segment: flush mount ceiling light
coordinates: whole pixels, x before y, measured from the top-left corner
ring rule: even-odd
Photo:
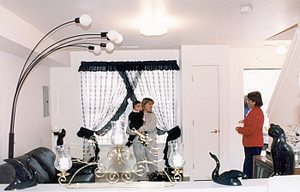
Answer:
[[[243,14],[249,14],[253,12],[253,7],[250,5],[245,5],[240,7],[240,12]]]
[[[284,55],[286,53],[287,49],[285,45],[278,45],[277,49],[277,53],[281,55]]]
[[[143,35],[148,36],[161,36],[166,34],[168,29],[167,27],[159,26],[154,23],[156,22],[151,22],[154,24],[148,24],[150,25],[146,26],[145,27],[140,29],[140,33]]]
[[[142,15],[139,20],[137,24],[139,28],[142,35],[149,36],[161,36],[166,34],[170,25],[171,25],[171,20],[166,14],[163,3],[160,1],[155,2],[151,1],[145,1],[144,3],[144,7]]]

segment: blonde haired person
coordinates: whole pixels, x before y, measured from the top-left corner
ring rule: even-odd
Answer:
[[[156,129],[157,119],[156,114],[152,111],[154,102],[151,98],[144,98],[142,101],[142,106],[144,114],[144,124],[139,128],[138,132],[142,133],[143,134],[147,133],[147,134],[149,138],[150,136],[151,140],[148,145],[144,145],[138,140],[137,136],[133,141],[133,149],[136,160],[136,163],[145,160],[152,162],[157,162],[153,164],[157,164],[158,157],[153,153],[157,154],[157,151],[152,150],[157,148],[157,142],[156,144],[157,137],[157,133]],[[149,169],[150,174],[153,173],[157,171],[157,165],[147,164]],[[142,164],[143,165],[146,169],[146,164]]]

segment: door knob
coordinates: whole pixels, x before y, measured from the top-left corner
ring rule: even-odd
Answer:
[[[214,129],[210,132],[213,133],[218,133],[218,130],[216,129]]]

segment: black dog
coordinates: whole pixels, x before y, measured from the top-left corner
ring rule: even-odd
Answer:
[[[272,175],[270,176],[279,175],[293,175],[295,167],[295,163],[294,154],[292,147],[286,143],[286,136],[284,131],[279,125],[271,124],[268,133],[273,139],[273,141],[271,147],[271,152],[273,160],[273,165],[274,171]]]

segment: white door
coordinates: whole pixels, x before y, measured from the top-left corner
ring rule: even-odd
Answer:
[[[193,114],[193,123],[194,157],[193,161],[194,173],[194,180],[211,180],[211,174],[215,166],[215,161],[210,157],[209,152],[211,152],[218,156],[219,156],[219,66],[193,66]]]

